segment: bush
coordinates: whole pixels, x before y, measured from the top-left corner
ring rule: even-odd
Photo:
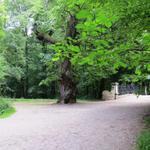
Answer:
[[[6,109],[7,110],[10,106],[8,103],[8,102],[5,101],[0,99],[0,115],[4,113]]]
[[[148,118],[145,118],[145,122],[147,127],[147,129],[141,133],[138,139],[137,144],[137,150],[150,150],[150,117],[146,117]]]
[[[138,140],[138,150],[150,150],[150,130],[145,130],[147,131],[143,131]]]
[[[150,127],[150,117],[146,117],[146,119],[145,117],[146,125],[149,129]]]

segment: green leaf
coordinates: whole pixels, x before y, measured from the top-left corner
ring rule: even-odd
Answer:
[[[79,30],[84,28],[86,26],[84,24],[80,23],[81,24],[77,24],[76,28],[79,29]]]
[[[138,67],[135,72],[135,74],[139,75],[139,77],[142,73],[140,69]]]
[[[90,10],[81,10],[80,12],[76,14],[77,19],[82,19],[86,18],[91,17],[91,15],[89,11]]]
[[[70,47],[73,52],[80,52],[80,48],[77,46],[72,46]]]
[[[147,70],[150,71],[150,64],[147,65]]]
[[[59,60],[59,58],[57,57],[53,58],[52,61],[54,61],[54,62]]]

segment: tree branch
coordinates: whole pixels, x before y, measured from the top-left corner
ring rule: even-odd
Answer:
[[[37,25],[35,22],[34,27],[34,32],[38,40],[43,42],[44,43],[54,44],[57,42],[50,36],[54,33],[52,31],[51,33],[51,29],[49,33],[47,33],[39,32],[37,29]]]
[[[55,44],[57,42],[50,36],[49,35],[49,34],[39,32],[35,32],[36,35],[38,40],[42,41],[42,42],[51,44]]]

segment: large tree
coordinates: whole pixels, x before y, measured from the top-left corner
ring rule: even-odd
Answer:
[[[100,55],[106,53],[104,57],[111,53],[108,51],[107,53],[108,44],[106,40],[102,38],[111,26],[116,20],[117,16],[112,16],[114,12],[110,12],[110,14],[106,14],[104,10],[109,8],[111,6],[110,3],[104,2],[106,3],[94,1],[88,1],[58,1],[55,3],[53,5],[54,10],[46,13],[43,10],[43,14],[37,14],[35,21],[34,28],[35,33],[37,37],[40,41],[44,43],[51,44],[51,48],[54,52],[52,61],[59,61],[60,67],[60,73],[59,77],[60,85],[60,98],[58,102],[63,103],[76,103],[76,83],[73,72],[75,68],[71,65],[75,65],[88,63],[89,65],[93,65],[93,58],[98,57],[97,53]],[[47,15],[51,13],[55,14],[48,17],[53,25],[54,29],[60,31],[60,36],[62,36],[61,40],[56,39],[59,32],[56,31],[57,36],[52,36],[52,30],[49,30],[49,34],[44,33],[38,29],[38,24],[40,25],[39,21],[42,17],[43,20],[43,15]],[[105,58],[103,58],[102,67],[107,67],[112,70],[115,70],[107,65],[113,60],[108,60],[107,64],[103,62]],[[48,4],[41,9],[45,10],[49,6]],[[95,14],[101,9],[101,13]],[[58,11],[58,5],[60,6]],[[59,19],[55,18],[59,16]],[[111,17],[108,19],[109,15]],[[80,59],[82,61],[79,63]],[[109,6],[106,5],[109,4]]]
[[[18,87],[13,90],[20,89],[20,85],[23,85],[24,89],[23,91],[29,95],[33,96],[33,92],[36,98],[38,91],[44,97],[50,91],[43,85],[45,84],[51,86],[51,91],[55,96],[58,81],[60,86],[60,98],[58,102],[63,103],[75,103],[77,93],[83,93],[83,95],[90,93],[96,97],[100,97],[103,89],[110,88],[110,82],[120,79],[120,74],[128,74],[139,78],[141,73],[144,72],[148,73],[149,62],[145,63],[148,57],[148,45],[146,43],[149,32],[148,24],[149,8],[148,0],[141,1],[139,0],[120,1],[106,0],[78,0],[80,1],[72,0],[34,0],[29,2],[28,0],[19,0],[17,1],[5,0],[7,8],[8,20],[6,24],[6,30],[5,47],[3,51],[5,51],[5,57],[10,66],[9,73],[12,68],[13,70],[14,77],[8,77],[9,85]],[[15,80],[11,80],[17,77],[21,77],[18,85]],[[128,75],[125,75],[125,80],[129,79]],[[9,61],[12,54],[13,61]],[[43,63],[47,62],[47,66]],[[104,84],[109,84],[108,86]]]
[[[131,51],[136,48],[135,44],[136,40],[133,41],[133,38],[136,39],[141,36],[145,29],[147,24],[142,26],[141,21],[142,18],[147,16],[148,12],[146,9],[148,0],[141,2],[138,0],[133,2],[132,0],[127,2],[125,1],[90,1],[92,0],[68,1],[60,0],[51,2],[47,1],[43,2],[38,1],[43,5],[37,9],[39,13],[35,14],[34,20],[35,22],[34,27],[35,33],[37,37],[42,43],[46,43],[53,46],[48,47],[53,51],[53,55],[51,60],[58,62],[60,70],[59,78],[60,86],[60,100],[57,102],[64,103],[72,103],[76,102],[76,82],[75,77],[73,72],[77,73],[75,69],[81,66],[85,66],[87,74],[92,74],[92,79],[93,77],[102,78],[109,78],[111,75],[116,73],[122,68],[130,69],[126,61],[122,56],[122,52],[119,47],[122,45],[127,45],[123,48],[123,52],[128,56],[131,54],[125,51],[128,46],[132,47]],[[131,33],[126,34],[127,30]],[[47,29],[47,33],[43,32]],[[49,22],[49,25],[44,24]],[[147,23],[145,18],[145,22],[143,23]],[[138,26],[140,30],[137,30]],[[132,21],[137,20],[134,22]],[[129,41],[132,40],[133,42]]]

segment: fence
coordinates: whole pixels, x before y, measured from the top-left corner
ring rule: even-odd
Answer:
[[[118,89],[119,95],[129,94],[138,93],[136,92],[140,89],[139,88],[137,85],[131,84],[126,84],[128,85],[120,84],[122,85],[118,85]]]

